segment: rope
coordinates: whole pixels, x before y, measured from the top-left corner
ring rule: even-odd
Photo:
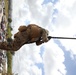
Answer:
[[[52,36],[48,36],[49,40],[52,38],[55,39],[67,39],[76,40],[76,38],[72,37],[58,37]]]
[[[69,39],[76,40],[76,38],[72,37],[57,37],[51,36],[51,38],[56,39]]]

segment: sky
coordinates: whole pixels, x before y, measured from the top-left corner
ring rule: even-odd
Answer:
[[[24,45],[24,46],[19,49],[21,50],[16,51],[14,56],[13,57],[13,65],[12,63],[13,69],[12,68],[14,75],[16,74],[21,75],[76,75],[76,70],[75,72],[76,66],[76,40],[63,40],[51,39],[50,41],[39,46],[36,46],[35,43],[31,44]],[[14,35],[18,30],[18,27],[22,25],[26,25],[31,24],[31,23],[36,24],[40,26],[49,30],[49,35],[56,36],[61,36],[76,37],[76,28],[75,30],[76,24],[76,9],[76,1],[74,0],[12,0],[12,24],[11,24],[13,28],[12,34]]]

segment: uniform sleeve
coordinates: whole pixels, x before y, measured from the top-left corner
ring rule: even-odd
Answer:
[[[37,46],[43,44],[41,43],[45,43],[42,41],[37,41],[36,44]]]

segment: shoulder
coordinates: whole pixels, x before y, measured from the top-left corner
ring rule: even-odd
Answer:
[[[37,27],[42,28],[36,24],[29,24],[28,27]]]
[[[18,29],[20,32],[25,31],[27,27],[25,26],[20,26]]]

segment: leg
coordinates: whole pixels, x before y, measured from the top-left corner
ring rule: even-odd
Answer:
[[[8,51],[16,51],[20,49],[23,44],[22,45],[22,41],[12,40],[14,41],[7,43],[9,42],[0,42],[0,49]]]
[[[8,51],[16,51],[20,49],[23,45],[28,43],[28,38],[29,34],[28,33],[30,32],[27,31],[25,32],[19,32],[14,35],[14,40],[13,40],[10,42],[9,43],[5,41],[6,42],[0,42],[0,49],[2,49]]]
[[[11,49],[11,48],[7,42],[0,42],[0,49],[4,50],[8,50],[7,51]]]

